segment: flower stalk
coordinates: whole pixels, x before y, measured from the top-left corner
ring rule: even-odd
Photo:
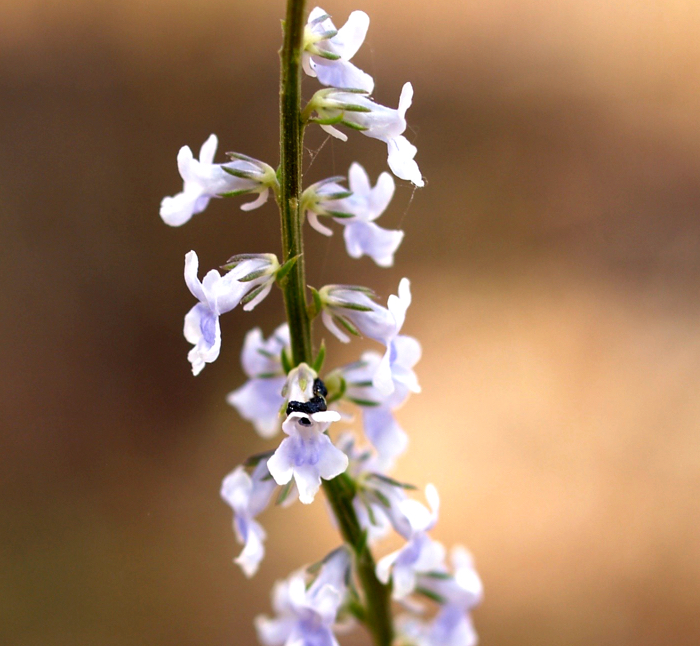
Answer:
[[[293,364],[313,363],[313,349],[311,337],[311,322],[308,314],[305,291],[305,263],[303,248],[301,195],[302,191],[302,160],[304,125],[301,114],[301,61],[305,23],[304,0],[288,0],[281,59],[280,104],[280,134],[279,201],[282,235],[283,263],[298,255],[298,259],[285,278],[282,285],[289,329]],[[364,593],[365,605],[365,621],[376,646],[390,646],[393,639],[393,627],[390,603],[390,586],[380,583],[375,574],[376,565],[352,503],[356,489],[351,478],[344,474],[330,480],[324,480],[323,486],[344,540],[352,548],[358,578]]]
[[[280,188],[279,194],[283,255],[283,263],[296,256],[301,256],[284,280],[283,290],[286,312],[290,327],[293,365],[298,365],[303,362],[312,363],[311,326],[306,307],[305,286],[305,265],[303,255],[303,244],[301,212],[303,133],[303,126],[300,116],[301,90],[301,55],[305,22],[304,0],[288,0],[283,43],[280,53],[281,62],[280,97],[280,166],[278,172]]]

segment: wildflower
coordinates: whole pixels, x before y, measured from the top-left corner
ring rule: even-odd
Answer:
[[[249,157],[235,153],[231,154],[236,160],[225,164],[214,164],[213,160],[218,143],[216,135],[212,134],[201,147],[199,160],[194,159],[191,149],[187,146],[181,147],[177,159],[179,172],[183,180],[183,191],[172,197],[166,197],[161,201],[160,214],[165,223],[174,226],[179,226],[190,220],[193,215],[202,212],[207,206],[212,197],[253,193],[260,193],[255,201],[241,205],[242,210],[251,210],[260,206],[267,200],[270,187],[277,183],[275,171],[269,165]]]
[[[420,346],[416,340],[409,337],[397,336],[389,342],[389,377],[393,385],[392,392],[381,391],[373,384],[380,367],[386,371],[386,366],[381,355],[373,351],[363,353],[360,360],[337,370],[344,382],[344,390],[343,398],[362,407],[362,417],[364,433],[377,451],[386,469],[392,464],[394,459],[405,451],[408,441],[407,435],[395,419],[392,411],[402,406],[408,398],[411,392],[421,392],[416,376],[412,369],[420,356]]]
[[[276,619],[263,616],[256,617],[255,624],[259,639],[266,646],[339,646],[332,631],[340,609],[345,599],[347,591],[345,582],[351,559],[345,549],[340,548],[326,558],[317,577],[307,589],[303,572],[294,573],[289,579],[277,582],[273,589],[273,607],[277,615]]]
[[[349,62],[363,43],[369,26],[369,17],[363,11],[352,11],[345,25],[338,30],[323,9],[316,7],[310,12],[304,34],[302,65],[305,72],[312,77],[317,77],[323,85],[341,88],[354,88],[372,92],[374,85],[373,78]]]
[[[272,438],[280,429],[281,423],[280,410],[284,402],[282,391],[286,382],[286,378],[281,361],[281,354],[289,351],[290,338],[288,323],[279,326],[268,339],[264,340],[260,328],[255,328],[246,334],[241,355],[243,369],[249,379],[244,385],[227,395],[227,402],[236,408],[241,416],[252,423],[259,434],[265,438]]]
[[[394,255],[404,236],[403,231],[392,231],[381,228],[374,222],[386,209],[393,196],[395,187],[391,174],[383,173],[379,176],[376,186],[372,187],[367,173],[361,165],[355,162],[350,167],[348,176],[350,191],[346,189],[333,178],[319,182],[306,189],[302,197],[302,205],[311,226],[324,235],[332,236],[332,231],[318,221],[318,216],[328,216],[344,226],[344,237],[348,254],[355,259],[365,255],[370,256],[379,266],[386,267],[393,265]]]
[[[304,116],[309,120],[311,112],[316,111],[318,117],[311,120],[320,124],[321,128],[336,138],[346,141],[348,136],[335,128],[334,124],[342,124],[365,135],[386,142],[388,149],[388,164],[393,173],[399,178],[408,180],[418,187],[422,187],[424,183],[418,166],[414,159],[417,149],[403,135],[407,126],[405,115],[412,102],[413,90],[411,83],[405,83],[400,96],[398,108],[394,109],[375,103],[366,92],[354,91],[333,88],[320,90],[316,93],[304,110]]]
[[[275,254],[261,254],[248,256],[232,265],[232,269],[222,277],[217,270],[210,270],[201,282],[198,278],[198,256],[193,250],[186,254],[184,275],[186,283],[190,291],[199,301],[185,316],[184,335],[188,342],[194,345],[188,355],[194,376],[199,374],[206,363],[214,362],[220,353],[221,339],[219,315],[232,310],[242,302],[246,311],[253,309],[270,291],[279,265]]]
[[[232,508],[234,512],[234,529],[238,542],[244,544],[243,552],[234,560],[240,566],[247,577],[252,577],[257,571],[259,564],[264,556],[264,542],[266,534],[263,528],[255,519],[267,506],[276,484],[271,478],[266,465],[264,461],[260,461],[250,476],[242,466],[238,467],[223,480],[221,490],[221,496]]]
[[[450,552],[454,573],[450,575],[445,568],[419,576],[417,585],[420,590],[430,595],[441,604],[440,610],[432,622],[427,623],[413,620],[402,622],[401,631],[415,646],[475,646],[478,640],[469,612],[481,601],[483,593],[482,583],[473,565],[472,559],[464,548],[457,546]]]
[[[408,284],[408,279],[402,279],[400,286],[401,297],[389,296],[388,309],[374,302],[374,294],[370,289],[358,286],[338,285],[328,285],[319,290],[318,297],[322,311],[322,319],[327,328],[342,342],[347,343],[350,339],[341,328],[357,336],[364,335],[383,344],[388,345],[402,325],[408,305],[404,305],[406,288],[402,289],[401,284]],[[410,304],[410,289],[407,296]]]
[[[437,491],[433,485],[428,485],[425,492],[432,511],[427,510],[421,503],[408,499],[399,503],[399,509],[410,526],[410,535],[407,543],[403,548],[384,557],[377,563],[376,570],[377,579],[386,584],[391,579],[393,583],[393,598],[403,599],[415,590],[419,575],[442,569],[444,565],[445,550],[441,543],[432,540],[426,533],[436,524],[439,505],[439,499]]]
[[[340,415],[334,411],[324,411],[310,414],[291,412],[282,425],[282,429],[289,437],[284,439],[267,464],[270,472],[277,483],[283,485],[291,481],[293,476],[298,489],[300,501],[305,504],[311,504],[321,484],[321,479],[331,479],[344,472],[348,464],[348,457],[333,445],[329,437],[325,433],[331,422],[340,420]]]

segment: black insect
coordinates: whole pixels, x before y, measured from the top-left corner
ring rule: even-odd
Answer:
[[[327,407],[325,398],[328,393],[324,383],[320,378],[315,378],[313,385],[313,396],[308,402],[290,401],[287,406],[286,413],[288,415],[293,412],[297,412],[311,415],[318,412],[326,411]],[[304,425],[309,425],[311,420],[300,419],[300,423]]]

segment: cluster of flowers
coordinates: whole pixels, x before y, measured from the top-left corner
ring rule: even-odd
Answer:
[[[428,535],[437,522],[439,499],[432,484],[424,490],[429,507],[408,497],[407,490],[416,489],[386,475],[407,446],[407,436],[393,415],[420,386],[414,370],[422,352],[417,339],[400,334],[411,302],[410,282],[405,277],[383,307],[368,287],[330,284],[313,291],[313,315],[319,315],[327,329],[343,343],[353,336],[364,336],[381,344],[384,352],[366,351],[357,362],[325,372],[321,381],[322,357],[313,365],[292,366],[288,324],[280,325],[266,340],[258,327],[248,332],[240,359],[249,381],[228,395],[228,400],[265,440],[274,438],[281,430],[286,436],[276,449],[252,458],[225,477],[220,494],[233,510],[235,535],[244,548],[235,561],[247,576],[254,576],[264,556],[265,531],[256,518],[266,509],[279,486],[278,504],[312,503],[323,481],[345,473],[355,484],[354,510],[371,544],[393,530],[405,539],[405,546],[379,560],[375,574],[381,582],[392,585],[392,595],[410,613],[399,622],[401,643],[417,646],[469,646],[477,642],[469,613],[482,597],[481,583],[465,550],[453,549],[449,568],[444,547]],[[362,11],[353,12],[342,29],[336,29],[329,16],[318,7],[309,14],[304,37],[303,70],[328,87],[316,92],[301,115],[343,141],[347,137],[333,126],[343,125],[388,144],[388,165],[396,176],[422,187],[423,181],[414,157],[417,149],[404,137],[406,109],[411,105],[412,86],[405,83],[397,110],[378,105],[369,97],[374,85],[373,78],[350,62],[365,38],[370,19]],[[256,623],[260,640],[267,645],[337,644],[333,632],[352,619],[353,590],[348,585],[351,556],[345,548],[338,548],[312,570],[298,572],[276,586],[272,594],[276,618],[259,617]],[[219,356],[221,345],[219,316],[239,306],[251,311],[289,271],[296,258],[281,265],[275,254],[245,254],[232,257],[224,267],[224,275],[213,269],[199,280],[197,254],[191,250],[185,257],[185,283],[198,302],[185,316],[184,335],[193,346],[187,355],[195,375]],[[327,236],[333,232],[319,220],[324,216],[342,225],[348,254],[355,259],[367,254],[380,266],[391,266],[404,232],[383,229],[374,222],[386,209],[395,191],[393,176],[383,172],[373,188],[365,169],[355,162],[349,169],[347,189],[342,177],[329,178],[305,189],[300,205],[311,227]],[[177,227],[205,209],[212,198],[248,194],[258,197],[240,208],[255,209],[280,190],[274,168],[240,153],[229,153],[230,162],[213,163],[218,139],[212,134],[202,146],[198,161],[186,145],[178,153],[178,167],[184,182],[183,191],[162,201],[160,215],[166,223]],[[328,428],[337,421],[352,421],[352,406],[360,408],[365,446],[348,431],[331,441]],[[421,596],[439,603],[440,610],[431,621],[421,619]]]

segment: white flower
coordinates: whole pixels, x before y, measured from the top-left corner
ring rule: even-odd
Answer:
[[[234,528],[238,542],[244,544],[243,552],[233,561],[239,564],[247,577],[252,577],[256,572],[260,563],[264,556],[264,547],[263,542],[266,537],[265,531],[254,518],[267,507],[272,493],[277,485],[270,477],[265,461],[260,461],[250,476],[242,466],[238,467],[223,480],[221,490],[221,496],[232,508],[234,512]]]
[[[418,577],[418,587],[433,593],[442,605],[441,609],[432,622],[428,623],[413,620],[405,621],[400,627],[401,632],[416,646],[475,646],[478,640],[469,612],[480,602],[483,594],[483,587],[469,554],[464,548],[457,546],[451,552],[454,574],[450,575],[445,568]]]
[[[419,575],[444,569],[445,550],[441,543],[432,540],[427,533],[436,523],[439,506],[439,498],[434,485],[427,485],[425,492],[432,511],[427,510],[421,503],[408,499],[399,503],[399,509],[408,523],[411,532],[408,542],[403,548],[384,557],[377,563],[376,570],[377,579],[386,584],[391,579],[393,583],[393,598],[403,599],[415,590]]]
[[[345,383],[344,398],[362,407],[363,428],[366,436],[377,450],[384,468],[388,469],[396,458],[406,450],[408,437],[394,417],[392,411],[403,405],[411,392],[421,392],[416,376],[412,369],[420,356],[420,347],[417,341],[409,337],[398,336],[389,343],[389,375],[393,385],[393,391],[388,394],[377,389],[373,383],[380,366],[385,370],[387,362],[382,363],[382,356],[372,351],[363,353],[360,360],[338,370]]]
[[[282,424],[282,429],[289,437],[284,439],[274,454],[267,462],[268,468],[276,482],[281,485],[288,483],[293,477],[298,488],[300,501],[305,504],[311,504],[321,484],[321,479],[332,479],[347,469],[348,457],[334,446],[325,432],[331,423],[340,419],[340,415],[334,411],[323,411],[309,415],[302,413],[292,412]]]
[[[453,606],[447,605],[442,608],[432,622],[423,622],[412,617],[402,616],[397,622],[397,629],[402,638],[399,643],[407,643],[413,646],[475,646],[478,642],[478,637],[472,623],[470,615]]]
[[[463,546],[457,545],[452,548],[450,554],[453,574],[449,575],[447,568],[437,571],[438,577],[434,573],[419,576],[420,587],[430,591],[441,598],[441,603],[459,607],[463,612],[470,610],[479,604],[483,596],[483,585],[474,565],[472,557]]]
[[[374,85],[372,77],[349,62],[361,46],[365,38],[369,24],[369,17],[363,11],[355,11],[351,13],[345,25],[338,30],[323,9],[316,7],[310,12],[305,29],[302,62],[303,69],[310,77],[317,77],[323,85],[341,88],[353,88],[372,92]]]
[[[185,316],[184,335],[188,342],[194,345],[188,355],[194,376],[199,374],[206,363],[214,362],[220,353],[221,339],[219,316],[234,309],[244,299],[244,310],[251,310],[268,294],[274,281],[275,273],[279,266],[277,259],[273,254],[258,255],[245,259],[222,277],[217,270],[210,270],[201,282],[198,277],[198,258],[194,250],[186,253],[184,275],[185,281],[190,291],[199,301]]]
[[[287,376],[285,385],[282,392],[283,397],[287,401],[307,402],[314,396],[313,389],[314,381],[318,376],[316,372],[305,363],[301,363],[296,367],[291,370]]]
[[[345,579],[351,562],[345,549],[339,549],[327,557],[317,577],[307,589],[303,572],[294,573],[288,580],[277,582],[273,589],[273,608],[278,616],[272,619],[265,616],[256,617],[255,624],[259,639],[266,646],[339,646],[332,631],[338,612],[346,597]]]
[[[172,226],[179,226],[190,220],[193,215],[202,212],[207,206],[212,197],[229,194],[259,193],[259,197],[253,202],[242,205],[241,209],[250,210],[262,205],[268,198],[270,187],[276,184],[275,172],[269,165],[242,155],[236,155],[237,159],[225,164],[214,164],[213,160],[218,143],[217,137],[213,133],[204,143],[200,150],[199,160],[195,159],[191,150],[187,145],[180,149],[177,159],[179,172],[183,180],[183,191],[172,197],[166,197],[161,201],[160,214],[164,222]]]
[[[421,354],[420,344],[413,338],[399,334],[405,320],[406,312],[411,303],[410,281],[404,277],[400,282],[397,296],[391,295],[388,300],[387,306],[395,322],[393,335],[385,341],[386,351],[379,364],[372,380],[373,386],[382,394],[386,396],[390,395],[398,389],[397,398],[403,401],[406,397],[405,391],[420,392],[417,378],[412,368],[419,361]]]
[[[304,110],[307,114],[315,110],[318,116],[315,120],[326,132],[346,142],[347,136],[332,126],[339,124],[361,131],[364,135],[386,142],[388,149],[388,164],[393,173],[399,178],[411,181],[415,186],[422,187],[424,183],[418,166],[414,159],[417,148],[403,136],[407,126],[405,115],[412,102],[413,90],[411,83],[405,83],[400,94],[398,109],[393,109],[376,103],[365,93],[332,88],[318,91]]]
[[[348,254],[355,259],[365,255],[370,256],[379,266],[388,267],[393,265],[394,255],[404,236],[403,231],[386,230],[373,223],[385,210],[393,197],[395,186],[391,175],[385,172],[379,176],[376,186],[372,187],[367,173],[361,165],[355,162],[351,166],[348,173],[350,192],[334,181],[336,177],[313,185],[304,191],[302,198],[302,207],[305,211],[310,225],[324,235],[332,235],[332,231],[319,222],[318,215],[333,217],[335,221],[345,226],[344,237]]]
[[[327,328],[342,342],[347,343],[351,339],[340,329],[343,328],[352,334],[366,336],[387,346],[395,337],[405,318],[405,309],[401,312],[402,300],[392,295],[388,301],[390,308],[381,307],[373,299],[374,293],[366,287],[342,285],[326,285],[318,293],[322,307],[322,319]],[[402,279],[400,286],[404,283],[408,284],[408,279]],[[410,290],[408,298],[410,303]]]
[[[284,402],[282,394],[286,379],[281,362],[281,354],[289,349],[290,341],[288,323],[279,326],[268,339],[264,340],[260,329],[256,328],[248,332],[245,338],[241,356],[241,362],[244,370],[249,379],[244,385],[227,395],[227,402],[236,408],[241,416],[252,423],[259,434],[265,438],[270,438],[277,434],[281,426],[280,410]]]

